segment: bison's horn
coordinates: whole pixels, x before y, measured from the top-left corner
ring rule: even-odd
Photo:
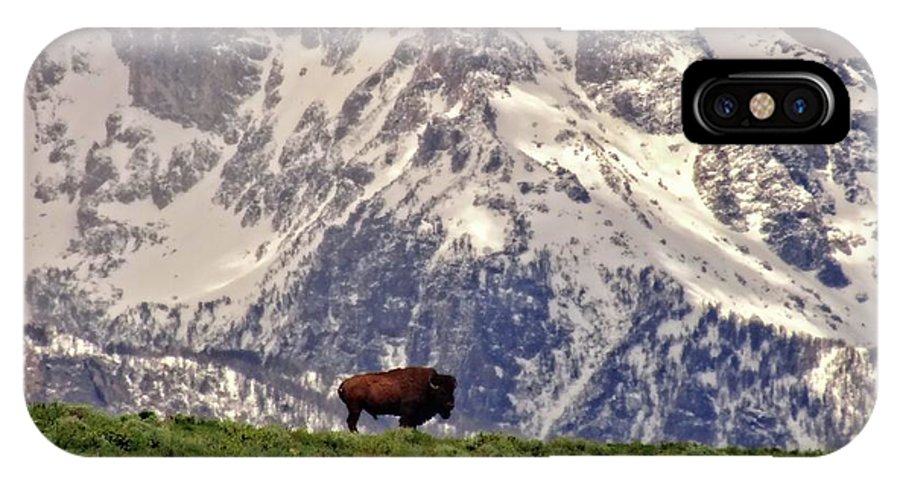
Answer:
[[[429,386],[433,389],[435,390],[439,389],[439,386],[434,384],[430,379],[429,384]]]

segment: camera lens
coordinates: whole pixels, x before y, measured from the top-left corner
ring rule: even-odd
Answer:
[[[737,110],[738,106],[735,97],[729,94],[723,94],[716,98],[713,105],[715,113],[722,118],[729,118],[733,116]]]
[[[808,123],[812,122],[817,118],[819,111],[819,103],[818,96],[810,90],[805,88],[801,88],[792,91],[787,94],[784,100],[784,107],[785,115],[792,121],[798,123]]]
[[[795,115],[802,116],[808,109],[808,104],[805,98],[801,97],[794,100],[791,105],[792,110]]]

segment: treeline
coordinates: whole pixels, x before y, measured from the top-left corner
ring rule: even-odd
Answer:
[[[628,444],[605,443],[573,438],[558,438],[547,441],[527,439],[501,433],[481,433],[464,438],[442,438],[407,429],[398,429],[376,435],[352,434],[345,432],[310,432],[278,426],[259,427],[227,420],[207,419],[184,415],[161,417],[150,411],[114,416],[88,406],[53,403],[30,405],[29,411],[34,423],[49,440],[63,450],[82,456],[537,456],[566,455],[749,455],[810,456],[823,455],[821,451],[787,451],[776,449],[715,448],[692,443]]]

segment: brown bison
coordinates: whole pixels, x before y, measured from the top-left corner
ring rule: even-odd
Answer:
[[[351,432],[357,432],[357,424],[362,410],[367,412],[376,420],[378,415],[394,415],[400,417],[399,423],[400,427],[416,428],[438,414],[444,419],[448,419],[454,406],[454,392],[457,383],[454,376],[438,374],[434,368],[416,367],[395,369],[385,372],[363,374],[354,376],[342,382],[338,389],[338,395],[348,409],[347,424]]]

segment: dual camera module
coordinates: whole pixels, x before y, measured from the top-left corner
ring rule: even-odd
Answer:
[[[710,127],[723,129],[755,127],[760,128],[798,128],[811,127],[825,120],[822,116],[828,110],[819,107],[828,104],[829,93],[813,80],[799,77],[795,79],[742,80],[738,79],[723,80],[710,85],[705,92],[701,92],[699,102],[700,109],[712,113],[714,118],[707,116],[702,118]]]
[[[777,105],[781,104],[783,113],[789,120],[799,125],[811,123],[817,118],[818,106],[821,102],[818,94],[808,89],[799,88],[785,94],[781,103],[769,91],[761,91],[752,96],[748,102],[741,102],[734,94],[724,93],[713,99],[712,108],[716,115],[724,120],[734,117],[741,109],[741,104],[745,104],[750,114],[757,120],[762,121],[770,119],[775,114]]]
[[[682,86],[682,107],[684,131],[690,140],[701,143],[833,143],[843,138],[849,129],[849,100],[846,89],[836,74],[824,65],[812,62],[792,60],[707,60],[693,63],[684,74]]]

